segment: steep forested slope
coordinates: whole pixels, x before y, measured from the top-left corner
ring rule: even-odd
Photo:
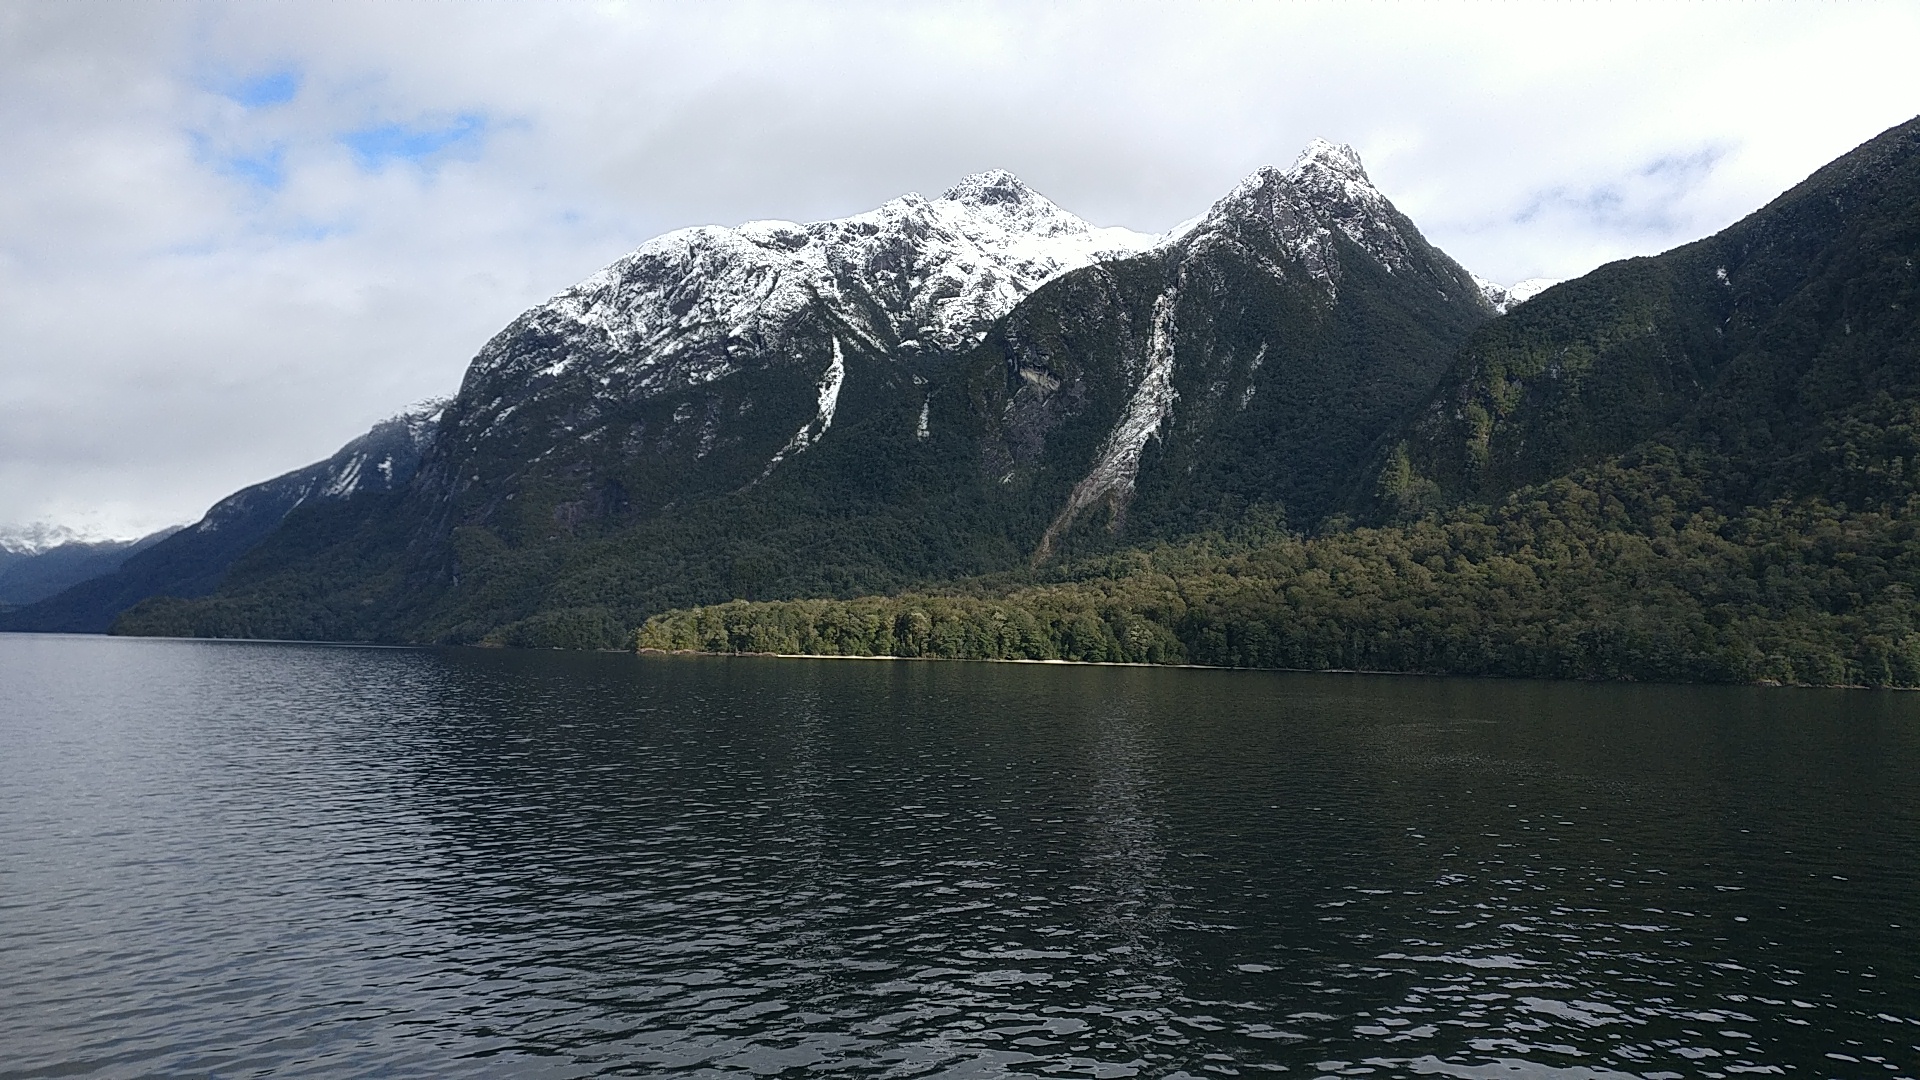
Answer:
[[[1555,288],[1478,330],[1400,438],[1388,439],[1351,505],[1393,524],[1305,536],[1253,529],[1088,563],[1038,583],[1001,580],[893,599],[730,605],[669,614],[650,621],[636,639],[647,647],[1359,668],[1537,676],[1920,686],[1920,339],[1914,320],[1920,284],[1920,120],[1882,134],[1722,234],[1653,258],[1627,260]]]
[[[1710,477],[1667,455],[1615,463],[1519,492],[1494,508],[1465,507],[1414,522],[1307,537],[1251,521],[1234,531],[1073,563],[1033,580],[987,579],[892,597],[735,603],[670,612],[648,621],[634,641],[652,649],[1122,662],[1641,680],[1920,686],[1920,510],[1844,511],[1819,500],[1786,501],[1722,514],[1703,498]]]
[[[1653,441],[1711,458],[1709,496],[1722,506],[1747,505],[1785,496],[1817,494],[1849,506],[1888,506],[1914,493],[1914,423],[1920,403],[1920,268],[1920,120],[1891,129],[1826,167],[1752,215],[1713,237],[1649,258],[1626,260],[1554,288],[1476,332],[1401,445],[1388,456],[1374,491],[1389,512],[1404,513],[1502,495]]]
[[[216,503],[196,524],[174,532],[129,555],[113,572],[91,578],[37,602],[0,615],[0,631],[105,632],[122,611],[152,596],[195,597],[213,592],[225,579],[231,566],[275,533],[298,508],[352,504],[356,513],[393,503],[389,496],[409,483],[438,421],[438,406],[431,406],[384,421],[325,460],[244,489]]]

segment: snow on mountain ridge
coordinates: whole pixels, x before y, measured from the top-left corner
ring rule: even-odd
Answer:
[[[1190,230],[1195,242],[1230,242],[1239,229],[1251,226],[1267,230],[1278,247],[1336,295],[1341,272],[1333,240],[1335,230],[1367,252],[1391,273],[1409,267],[1414,245],[1401,227],[1404,220],[1371,182],[1358,155],[1351,146],[1314,139],[1286,171],[1270,165],[1255,170],[1220,201]]]
[[[47,522],[35,522],[31,524],[0,526],[0,551],[14,555],[34,556],[68,544],[128,543],[132,538],[114,537]]]
[[[631,417],[637,404],[704,386],[750,368],[793,368],[820,388],[833,384],[828,353],[905,360],[958,353],[978,343],[990,325],[1051,279],[1101,261],[1161,250],[1182,263],[1216,244],[1239,247],[1281,279],[1304,271],[1337,300],[1342,253],[1357,245],[1389,273],[1414,273],[1428,250],[1415,229],[1373,185],[1353,147],[1315,139],[1288,168],[1259,168],[1199,217],[1158,236],[1090,225],[1002,169],[968,175],[935,199],[910,193],[850,217],[811,223],[771,220],[681,229],[660,236],[517,319],[483,348],[470,369],[448,430],[461,456],[521,438],[529,414],[555,418],[513,454],[528,462],[545,460],[566,442],[598,440]],[[825,434],[824,407],[766,466],[803,452]],[[476,474],[448,472],[435,480],[459,491]],[[691,445],[708,446],[717,420],[709,415]],[[669,428],[696,422],[691,411],[665,421]]]
[[[310,500],[340,500],[366,489],[390,491],[410,478],[435,435],[446,401],[430,400],[379,423],[328,458],[236,492],[212,506],[191,529],[200,533],[216,532],[259,512],[260,507],[271,503],[280,517]]]
[[[1125,229],[1095,227],[1057,206],[1003,170],[969,176],[936,200],[910,193],[860,215],[808,224],[774,220],[749,222],[735,228],[700,226],[666,233],[522,317],[530,329],[587,338],[565,358],[545,365],[539,373],[554,376],[597,354],[596,375],[635,397],[705,383],[734,370],[734,352],[778,350],[787,331],[810,303],[824,302],[874,349],[893,345],[957,349],[976,342],[987,326],[1046,280],[1099,259],[1147,251],[1159,238]]]
[[[1474,282],[1498,313],[1505,314],[1551,287],[1560,283],[1560,279],[1540,278],[1525,279],[1512,285],[1502,285],[1474,275]]]

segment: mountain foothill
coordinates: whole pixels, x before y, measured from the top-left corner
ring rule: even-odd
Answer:
[[[184,636],[1147,663],[1681,681],[1920,686],[1920,119],[1883,132],[1715,236],[1544,288],[1484,283],[1437,248],[1375,187],[1352,149],[1316,140],[1290,168],[1261,168],[1195,219],[1159,236],[1090,226],[1003,171],[970,177],[936,199],[909,195],[847,220],[686,229],[663,236],[515,320],[482,348],[452,398],[387,422],[325,461],[230,496],[198,524],[145,545],[95,577],[0,614],[0,628]]]

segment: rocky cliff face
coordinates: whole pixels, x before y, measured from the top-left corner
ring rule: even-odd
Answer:
[[[1467,332],[1494,313],[1479,281],[1428,243],[1371,183],[1352,149],[1316,141],[1289,169],[1261,169],[1155,251],[1132,262],[1088,268],[1019,308],[991,336],[1005,376],[989,393],[997,409],[987,450],[990,466],[1009,478],[1054,450],[1057,466],[1081,470],[1035,546],[1040,559],[1091,517],[1116,534],[1132,515],[1150,534],[1175,532],[1265,503],[1310,528],[1333,508],[1335,496],[1370,450],[1425,394]],[[1091,460],[1071,462],[1091,441]]]

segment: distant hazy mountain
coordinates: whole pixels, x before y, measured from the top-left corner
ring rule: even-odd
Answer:
[[[0,631],[104,632],[122,610],[150,596],[195,597],[214,591],[233,562],[271,533],[299,506],[383,495],[400,489],[412,478],[438,417],[439,405],[386,420],[324,461],[244,489],[218,502],[194,525],[159,533],[111,553],[113,564],[64,588],[44,591],[16,610],[0,613]],[[47,560],[76,545],[70,543],[44,551],[38,558]],[[0,584],[10,580],[12,567],[0,563]]]
[[[113,539],[85,533],[67,526],[43,522],[24,525],[0,525],[0,560],[12,558],[37,556],[58,547],[74,544],[123,544],[135,542],[130,539]]]
[[[136,539],[87,539],[71,530],[55,526],[39,525],[0,531],[0,612],[44,599],[78,583],[113,572],[132,555],[172,535],[180,528],[176,526]]]

